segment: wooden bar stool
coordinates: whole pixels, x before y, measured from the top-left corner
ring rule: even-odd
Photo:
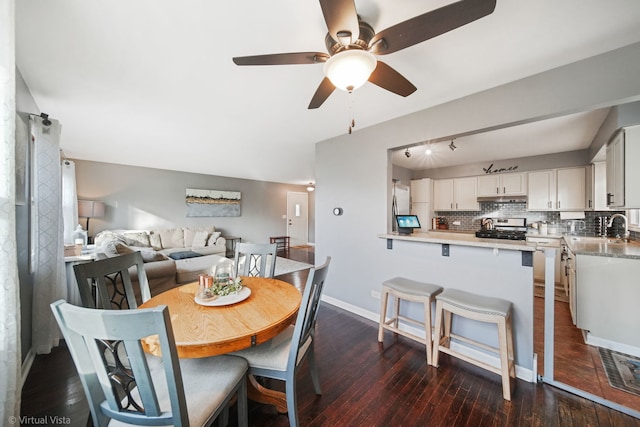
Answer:
[[[431,304],[435,299],[436,295],[442,292],[443,288],[436,285],[412,280],[400,277],[396,277],[383,282],[382,290],[379,328],[378,335],[378,342],[383,342],[384,328],[426,345],[427,362],[430,366],[432,363],[433,341],[432,337]],[[424,323],[415,320],[399,314],[400,300],[418,302],[424,304]],[[425,329],[425,336],[424,338],[399,329],[399,320],[403,320],[407,322],[421,326]],[[393,315],[390,319],[386,320],[386,315],[389,294],[395,296],[395,309]]]
[[[436,297],[436,318],[435,323],[436,339],[434,344],[433,366],[438,367],[439,352],[441,351],[502,376],[503,396],[505,400],[511,400],[510,377],[515,378],[515,367],[512,328],[512,303],[506,300],[479,295],[455,289],[446,289]],[[493,323],[497,325],[498,333],[499,348],[492,347],[467,338],[451,333],[451,326],[452,314],[483,322]],[[500,364],[498,368],[451,349],[450,346],[452,337],[456,339],[499,354]],[[444,329],[442,322],[444,317]]]

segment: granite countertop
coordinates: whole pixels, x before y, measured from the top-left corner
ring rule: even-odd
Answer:
[[[377,237],[383,239],[389,239],[431,243],[446,244],[464,246],[481,247],[485,248],[526,251],[532,252],[536,250],[536,244],[523,241],[518,241],[498,239],[479,238],[475,237],[475,233],[467,231],[434,231],[424,232],[416,232],[410,235],[404,235],[396,233],[382,234]]]
[[[569,248],[574,254],[620,258],[640,259],[640,242],[636,241],[631,241],[627,243],[623,242],[619,239],[613,238],[575,236],[567,235],[564,238]]]

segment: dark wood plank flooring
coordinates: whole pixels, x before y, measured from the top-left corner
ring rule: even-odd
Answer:
[[[298,379],[298,403],[301,426],[587,426],[640,426],[640,421],[634,418],[549,386],[518,381],[510,403],[502,399],[501,384],[498,376],[444,355],[439,369],[426,366],[423,345],[387,333],[383,344],[377,343],[377,324],[323,303],[319,313],[316,350],[323,394],[316,397],[305,362]],[[47,355],[37,356],[23,389],[22,402],[22,415],[35,417],[56,415],[69,418],[71,426],[84,426],[87,419],[88,409],[80,383],[66,347],[62,345]],[[286,414],[278,414],[272,406],[250,403],[250,426],[289,426]],[[291,248],[284,256],[303,262],[314,263],[313,248]],[[304,286],[307,270],[278,277],[299,286]],[[233,415],[230,425],[236,425]]]

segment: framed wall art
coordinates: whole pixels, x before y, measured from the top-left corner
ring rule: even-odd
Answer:
[[[241,192],[235,191],[212,190],[200,189],[194,189],[186,188],[187,217],[232,217],[241,216],[240,201],[241,203]]]

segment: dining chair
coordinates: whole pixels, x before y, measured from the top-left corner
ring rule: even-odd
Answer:
[[[200,426],[209,425],[225,411],[231,399],[237,395],[238,424],[246,427],[248,423],[246,388],[247,362],[242,358],[224,355],[216,357],[193,359],[178,359],[168,308],[164,306],[134,310],[109,310],[78,307],[60,300],[50,305],[63,334],[82,383],[90,409],[93,426],[100,427],[111,425],[151,425]],[[133,389],[123,397],[114,381],[110,366],[101,355],[104,343],[113,341],[123,342],[131,364],[130,374],[135,377]],[[162,358],[144,354],[141,341],[151,336],[161,349]]]
[[[295,324],[289,327],[273,339],[255,347],[251,347],[231,354],[245,358],[249,365],[249,374],[251,375],[284,381],[290,427],[295,427],[299,425],[297,410],[296,387],[296,376],[298,368],[305,358],[309,357],[311,376],[316,394],[321,396],[321,391],[314,353],[314,341],[315,327],[320,300],[327,275],[331,257],[328,257],[323,265],[309,270],[309,275],[305,286],[301,304],[297,316]]]
[[[237,243],[236,248],[234,261],[235,269],[235,276],[253,276],[273,278],[274,276],[277,254],[277,244],[255,243]]]
[[[149,286],[144,267],[143,259],[139,251],[131,253],[80,264],[74,265],[74,271],[79,289],[82,305],[88,308],[115,309],[130,308],[137,308],[138,304],[130,272],[130,267],[136,267],[140,299],[144,302],[151,298]],[[96,294],[94,297],[94,285]]]

